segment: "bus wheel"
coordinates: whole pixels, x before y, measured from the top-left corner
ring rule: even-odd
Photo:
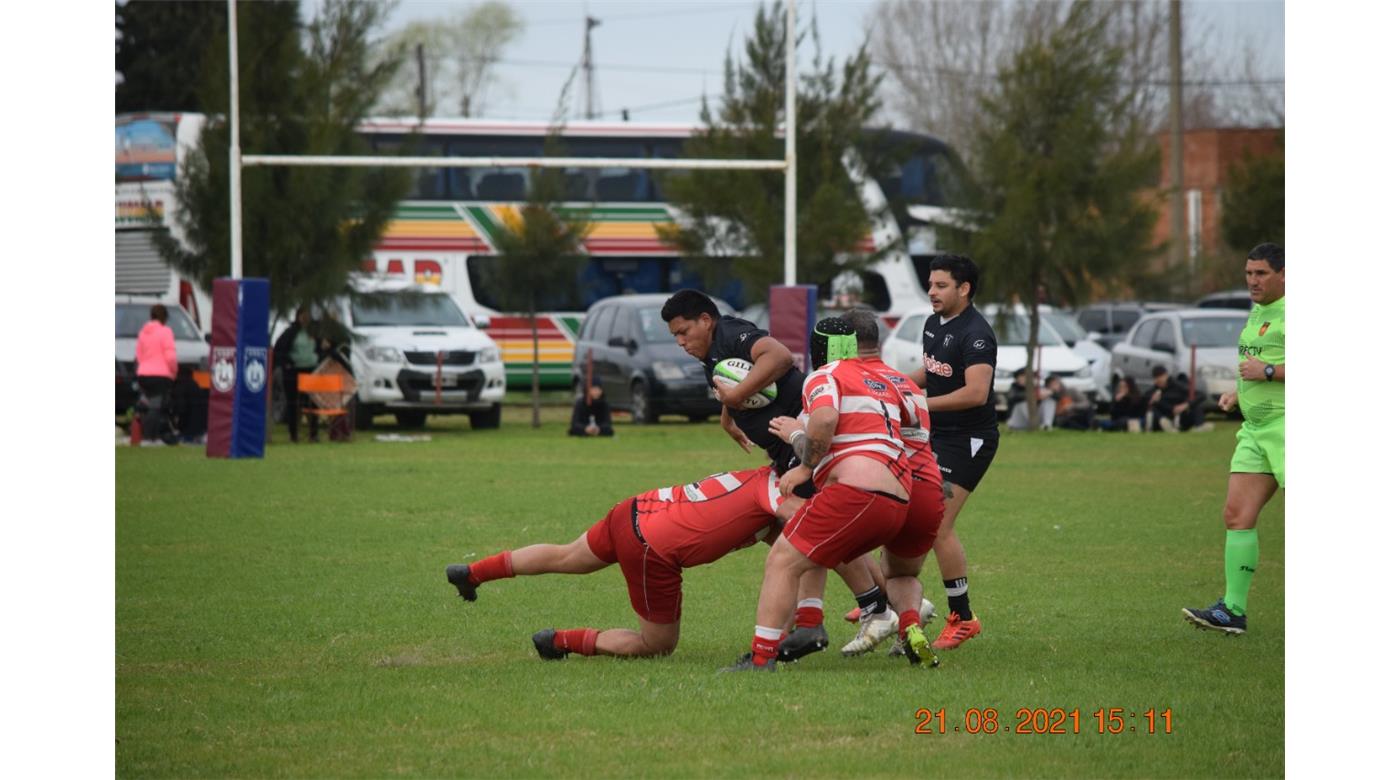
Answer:
[[[657,416],[649,398],[648,388],[645,382],[639,381],[632,385],[631,394],[633,423],[638,424],[651,424],[657,422]]]

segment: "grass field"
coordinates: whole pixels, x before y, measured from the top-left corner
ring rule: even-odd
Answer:
[[[818,776],[1087,777],[1282,776],[1284,769],[1283,509],[1276,499],[1261,518],[1261,561],[1250,599],[1250,633],[1237,639],[1194,630],[1180,618],[1181,606],[1202,606],[1220,596],[1222,533],[1219,517],[1235,425],[1184,435],[1004,434],[997,460],[958,523],[971,563],[971,595],[985,632],[926,672],[878,653],[847,660],[833,647],[775,675],[715,675],[749,646],[765,547],[754,547],[688,573],[681,645],[670,658],[635,661],[578,657],[547,664],[536,657],[529,636],[541,627],[634,627],[622,577],[614,568],[584,577],[519,578],[484,585],[479,602],[464,604],[443,577],[443,567],[535,541],[571,541],[623,497],[726,469],[761,466],[760,456],[743,454],[714,424],[620,425],[617,439],[584,441],[563,436],[566,409],[549,410],[547,427],[531,430],[527,410],[509,409],[501,431],[474,432],[459,418],[430,418],[431,442],[290,445],[279,430],[263,461],[208,461],[200,448],[118,449],[116,460],[116,772],[122,776]],[[1079,709],[1079,734],[1017,734],[1020,708]],[[851,602],[833,577],[826,624],[837,647],[851,635],[838,616]],[[944,710],[947,733],[914,734],[918,709]],[[996,734],[962,730],[970,709],[997,711]],[[1123,733],[1100,734],[1094,712],[1122,708]],[[932,601],[947,610],[936,575],[926,574]],[[1146,734],[1148,708],[1157,710],[1156,734]]]

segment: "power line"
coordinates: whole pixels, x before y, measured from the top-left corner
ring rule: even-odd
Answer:
[[[912,64],[885,60],[877,60],[873,63],[888,70],[932,74],[957,78],[995,81],[999,76],[994,73],[979,73],[941,66]],[[1183,80],[1182,85],[1186,87],[1284,87],[1285,79],[1205,79]],[[1170,79],[1143,79],[1141,80],[1125,80],[1121,84],[1135,86],[1170,86]]]
[[[643,13],[610,15],[602,20],[610,24],[615,22],[710,14],[722,12],[729,13],[751,9],[753,4],[745,3],[728,5],[710,4],[703,7]],[[527,25],[542,26],[575,25],[581,21],[575,17],[566,19],[562,18],[533,21],[526,20]]]

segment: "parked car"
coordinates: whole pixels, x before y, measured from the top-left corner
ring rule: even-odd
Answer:
[[[769,312],[767,303],[758,303],[746,307],[738,316],[751,322],[765,330],[769,330]],[[849,309],[819,306],[814,322],[827,318],[840,316]],[[892,331],[884,316],[877,315],[876,319],[879,330],[880,341],[882,346]],[[864,304],[857,304],[854,308],[863,308],[875,313],[873,308]]]
[[[1205,394],[1211,402],[1217,401],[1223,392],[1235,390],[1238,367],[1238,340],[1248,315],[1244,312],[1231,309],[1183,309],[1144,316],[1113,350],[1112,367],[1114,373],[1133,378],[1144,392],[1151,383],[1151,369],[1157,365],[1164,365],[1172,375],[1190,374],[1193,345],[1196,353],[1195,381],[1197,392]]]
[[[993,390],[998,411],[1003,414],[1009,413],[1007,398],[1015,372],[1026,366],[1029,319],[1023,309],[1007,310],[1004,317],[998,317],[1003,308],[996,303],[977,307],[994,329],[998,342],[997,364],[993,379]],[[1040,330],[1040,360],[1039,369],[1041,380],[1051,375],[1059,376],[1066,386],[1079,390],[1092,400],[1097,400],[1099,393],[1088,361],[1073,351],[1052,327],[1043,326]],[[930,311],[909,312],[901,318],[882,347],[882,359],[892,367],[906,374],[922,369],[923,343],[923,325]]]
[[[630,410],[636,423],[654,423],[661,414],[683,414],[693,421],[702,421],[721,412],[707,382],[703,365],[685,352],[676,342],[659,312],[671,293],[614,296],[599,300],[588,308],[574,351],[573,384],[576,390],[583,386],[587,362],[591,356],[593,377],[601,384],[611,408]],[[724,301],[715,299],[719,313],[732,315],[735,311]]]
[[[1247,289],[1238,289],[1234,290],[1224,291],[1209,294],[1201,298],[1194,304],[1196,308],[1215,308],[1236,309],[1248,311],[1253,307],[1254,303]]]
[[[1103,302],[1085,306],[1078,311],[1076,318],[1080,326],[1088,333],[1090,338],[1110,351],[1126,334],[1141,317],[1148,313],[1182,308],[1182,304],[1153,302]]]
[[[371,276],[355,276],[346,294],[332,302],[339,319],[350,330],[349,362],[358,387],[353,405],[356,428],[371,428],[375,416],[391,412],[401,427],[421,427],[429,414],[468,414],[473,428],[499,428],[505,388],[505,371],[500,349],[488,335],[466,317],[448,293],[399,279]],[[285,398],[280,371],[274,373],[273,398],[274,419]],[[273,333],[272,344],[286,323],[281,322]],[[313,311],[315,319],[326,315],[321,311]]]
[[[1060,337],[1074,352],[1082,357],[1089,363],[1099,401],[1104,402],[1111,400],[1113,391],[1111,384],[1111,351],[1089,337],[1089,335],[1072,315],[1064,310],[1046,305],[1040,305],[1040,318],[1042,325],[1052,327]]]
[[[115,345],[116,381],[116,414],[121,415],[135,405],[140,394],[136,381],[136,340],[140,330],[150,319],[150,308],[157,300],[137,301],[128,295],[115,303],[116,340]],[[181,373],[208,370],[209,345],[187,313],[177,305],[167,304],[167,324],[172,330],[175,341],[178,365]]]

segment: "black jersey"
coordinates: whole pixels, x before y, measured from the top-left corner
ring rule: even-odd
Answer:
[[[995,373],[997,344],[994,332],[981,313],[970,305],[962,313],[945,323],[937,312],[925,321],[923,336],[923,363],[926,379],[926,393],[928,397],[944,396],[966,386],[965,373],[968,366],[987,363]],[[930,412],[931,434],[936,437],[941,434],[996,431],[997,421],[994,394],[989,386],[986,403],[960,411]]]
[[[793,366],[776,381],[778,396],[772,403],[757,409],[729,409],[729,415],[752,442],[765,450],[782,473],[790,466],[791,446],[768,431],[768,421],[777,416],[797,417],[802,412],[802,392],[803,374]],[[767,331],[746,320],[724,314],[716,324],[711,346],[704,363],[707,380],[712,384],[715,366],[723,360],[737,357],[753,363],[752,348],[758,340],[769,335]]]

